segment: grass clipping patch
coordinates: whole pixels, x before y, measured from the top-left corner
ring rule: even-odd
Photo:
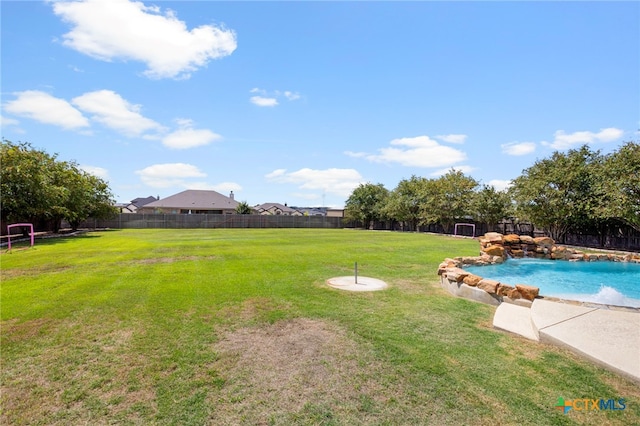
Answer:
[[[382,387],[374,381],[380,368],[365,351],[336,326],[320,320],[294,319],[260,327],[245,328],[225,333],[215,347],[219,356],[215,367],[224,381],[214,419],[231,424],[284,424],[301,420],[324,421],[348,418],[356,414],[372,414],[377,403],[384,403],[386,399],[381,393]]]

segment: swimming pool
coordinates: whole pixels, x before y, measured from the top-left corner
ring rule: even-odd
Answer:
[[[466,271],[482,277],[497,280],[508,285],[525,284],[538,287],[542,296],[547,296],[612,305],[640,307],[640,264],[625,262],[609,262],[605,261],[589,262],[573,262],[567,261],[524,258],[526,259],[509,259],[501,264],[465,267]]]

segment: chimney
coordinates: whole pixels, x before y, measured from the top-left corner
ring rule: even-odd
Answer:
[[[234,199],[234,195],[233,191],[231,191],[229,197],[230,198],[233,200]]]

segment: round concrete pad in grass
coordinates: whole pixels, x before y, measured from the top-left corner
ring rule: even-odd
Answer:
[[[383,290],[389,286],[383,281],[374,278],[358,276],[356,281],[355,276],[343,276],[341,277],[335,277],[327,280],[327,284],[332,287],[343,290],[352,291],[374,291]]]

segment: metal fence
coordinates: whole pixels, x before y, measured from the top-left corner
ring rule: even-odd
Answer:
[[[79,228],[90,229],[102,229],[106,228],[117,229],[157,229],[161,228],[176,229],[199,228],[340,228],[344,227],[343,218],[337,217],[315,216],[258,215],[249,215],[191,214],[127,214],[123,213],[111,219],[89,219],[80,224]]]

